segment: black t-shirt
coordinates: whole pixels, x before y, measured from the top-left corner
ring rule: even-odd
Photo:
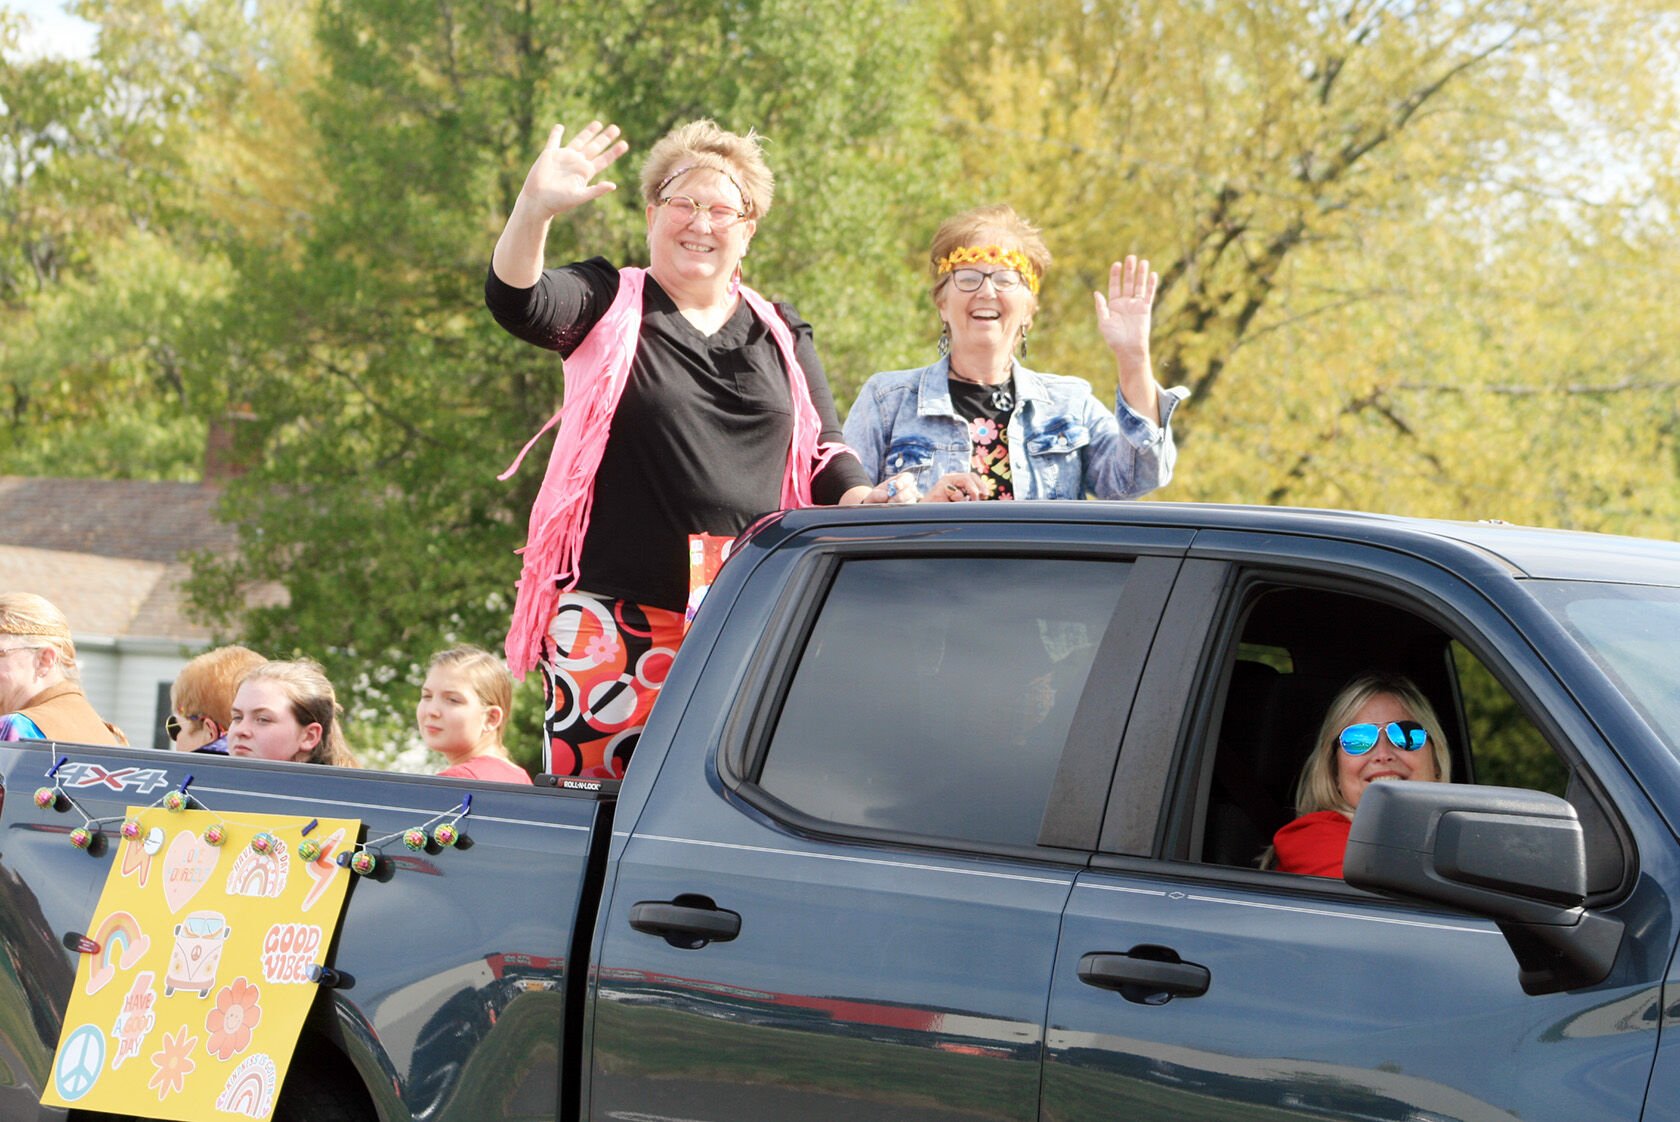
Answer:
[[[948,386],[955,413],[968,423],[971,445],[971,471],[980,476],[985,499],[1014,499],[1008,437],[1008,424],[1014,405],[1012,378],[1000,386],[982,385],[950,377]]]
[[[591,517],[580,564],[579,588],[672,610],[685,608],[688,590],[687,536],[691,533],[738,534],[760,513],[778,509],[793,420],[790,386],[772,335],[743,300],[723,327],[708,338],[686,319],[650,274],[646,279],[638,345],[596,477]],[[530,290],[508,287],[491,270],[486,283],[486,302],[499,323],[518,338],[570,355],[611,305],[618,292],[619,271],[600,257],[559,269],[548,269]],[[794,334],[797,354],[822,426],[819,442],[841,442],[840,425],[809,326],[785,304],[776,307]],[[839,456],[812,480],[813,501],[831,505],[849,488],[870,483],[854,456]]]

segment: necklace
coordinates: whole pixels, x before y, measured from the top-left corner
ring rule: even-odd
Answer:
[[[999,412],[1006,413],[1012,410],[1015,400],[1011,391],[1012,379],[1006,379],[1000,383],[988,383],[964,376],[952,366],[948,366],[949,377],[959,382],[990,388],[989,401],[992,407]]]

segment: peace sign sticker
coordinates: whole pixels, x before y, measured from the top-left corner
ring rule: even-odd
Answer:
[[[62,1043],[54,1072],[56,1091],[66,1101],[73,1102],[83,1097],[91,1091],[100,1077],[105,1057],[104,1033],[95,1025],[84,1024],[72,1032]]]

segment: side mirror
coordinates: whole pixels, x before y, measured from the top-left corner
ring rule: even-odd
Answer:
[[[1355,886],[1390,895],[1455,907],[1497,922],[1518,962],[1520,983],[1527,994],[1543,994],[1593,985],[1607,977],[1621,944],[1622,923],[1583,909],[1588,888],[1584,835],[1574,807],[1558,797],[1526,789],[1428,783],[1390,782],[1367,786],[1356,812],[1344,862],[1344,879]]]

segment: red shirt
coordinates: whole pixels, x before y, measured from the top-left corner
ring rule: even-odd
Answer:
[[[1276,866],[1279,871],[1307,875],[1341,878],[1343,874],[1343,861],[1352,823],[1350,818],[1338,811],[1328,810],[1312,813],[1298,818],[1279,829],[1274,836]]]
[[[533,784],[530,775],[522,768],[502,758],[493,756],[477,756],[444,769],[437,774],[442,776],[471,778],[508,783]]]

